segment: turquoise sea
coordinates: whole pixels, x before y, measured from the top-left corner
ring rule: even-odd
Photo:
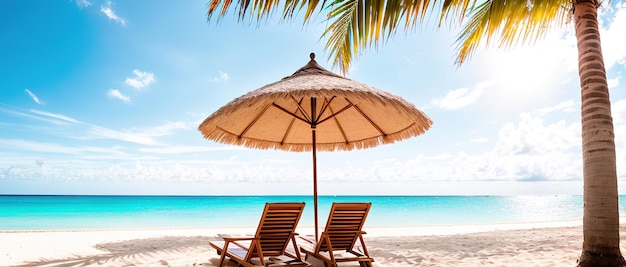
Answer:
[[[255,227],[258,223],[265,202],[306,202],[305,212],[299,226],[313,226],[313,201],[311,196],[40,196],[0,195],[0,230],[98,229],[224,227]],[[319,196],[319,217],[320,225],[324,224],[332,202],[373,202],[372,207],[365,226],[424,226],[524,222],[534,222],[577,219],[582,219],[582,196],[547,195],[545,196]],[[620,213],[625,214],[626,196],[620,196]]]

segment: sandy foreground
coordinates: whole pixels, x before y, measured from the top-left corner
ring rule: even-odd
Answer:
[[[364,238],[370,253],[376,260],[374,266],[552,266],[575,266],[581,251],[582,239],[582,228],[580,220],[523,224],[508,224],[394,228],[374,227],[364,227],[368,233]],[[218,259],[217,252],[208,245],[209,240],[219,240],[217,233],[229,233],[238,234],[255,232],[254,228],[210,228],[206,229],[149,229],[66,231],[0,231],[0,266],[216,266]],[[298,229],[300,233],[308,234],[312,232],[312,228]],[[626,224],[621,227],[622,237],[626,232]],[[622,249],[626,243],[622,240]],[[311,261],[315,266],[318,262]],[[236,266],[231,263],[227,266]]]

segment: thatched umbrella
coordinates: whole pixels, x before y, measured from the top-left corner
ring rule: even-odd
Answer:
[[[199,127],[204,137],[218,142],[258,149],[276,149],[290,151],[313,151],[313,184],[315,235],[318,239],[317,188],[316,151],[326,151],[363,149],[395,142],[422,134],[431,126],[432,121],[412,104],[398,96],[335,74],[321,67],[314,59],[315,55],[311,53],[311,61],[291,75],[277,82],[269,84],[235,99],[218,110],[204,120]]]

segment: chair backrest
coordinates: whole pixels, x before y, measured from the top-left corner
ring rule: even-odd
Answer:
[[[360,235],[371,206],[371,203],[333,203],[323,234],[322,238],[326,235],[332,245],[333,250],[352,250]],[[329,251],[324,238],[320,244],[319,251]]]
[[[284,254],[289,242],[293,236],[295,230],[303,212],[305,204],[304,202],[299,202],[295,203],[266,203],[257,231],[255,236],[260,240],[263,256],[276,256]],[[256,257],[258,255],[252,255]]]

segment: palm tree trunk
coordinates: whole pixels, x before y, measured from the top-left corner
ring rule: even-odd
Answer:
[[[577,265],[581,267],[592,266],[626,266],[626,262],[620,252],[618,199],[614,129],[611,115],[609,94],[603,57],[601,49],[597,13],[598,2],[594,0],[577,0],[574,5],[574,17],[579,56],[579,72],[581,88],[581,105],[583,165],[584,189],[583,241],[582,253]]]

